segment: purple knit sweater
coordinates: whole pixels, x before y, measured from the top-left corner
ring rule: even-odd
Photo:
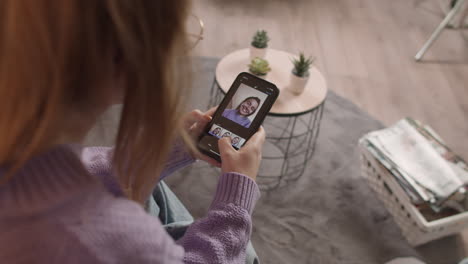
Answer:
[[[47,152],[31,159],[7,184],[0,186],[0,263],[245,263],[245,249],[251,233],[251,213],[260,193],[255,182],[246,176],[235,173],[224,173],[219,179],[214,199],[206,216],[194,222],[180,240],[174,241],[166,232],[158,219],[147,214],[140,205],[123,197],[121,192],[112,175],[110,160],[112,149],[95,147],[81,149],[68,146],[58,146]],[[172,152],[162,177],[194,161],[187,153],[176,147]],[[4,171],[0,170],[0,178]]]

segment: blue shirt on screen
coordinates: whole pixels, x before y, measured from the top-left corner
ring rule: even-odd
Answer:
[[[238,111],[235,109],[226,109],[225,111],[224,109],[222,116],[243,126],[247,128],[249,127],[251,123],[250,119],[237,113]]]

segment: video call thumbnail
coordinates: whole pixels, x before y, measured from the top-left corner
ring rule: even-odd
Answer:
[[[214,136],[218,138],[230,137],[231,139],[231,144],[235,147],[240,148],[245,143],[245,139],[217,125],[213,125],[210,130],[209,133]]]

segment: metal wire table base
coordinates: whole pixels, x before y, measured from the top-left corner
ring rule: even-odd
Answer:
[[[281,114],[269,113],[264,121],[263,125],[267,133],[267,139],[264,146],[262,162],[257,180],[261,190],[269,191],[285,185],[289,182],[297,180],[303,175],[308,163],[314,155],[317,138],[320,130],[320,124],[323,113],[324,102],[316,107],[305,112],[290,114]],[[212,107],[218,105],[224,96],[224,92],[214,80],[212,85],[208,107]]]

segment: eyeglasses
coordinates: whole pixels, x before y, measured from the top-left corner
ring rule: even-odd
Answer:
[[[203,38],[204,30],[204,23],[198,16],[194,14],[190,14],[187,20],[186,24],[186,28],[187,32],[186,33],[188,37],[188,50],[190,50],[194,49]]]

